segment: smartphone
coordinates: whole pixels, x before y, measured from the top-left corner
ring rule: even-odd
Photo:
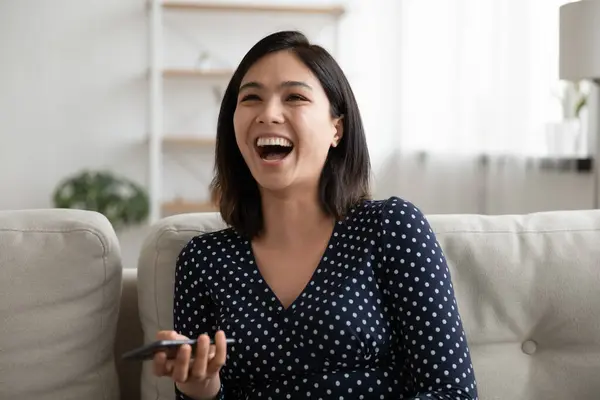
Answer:
[[[186,344],[191,345],[192,349],[192,354],[194,354],[196,349],[197,339],[187,339],[183,340],[159,340],[124,353],[121,358],[124,360],[151,360],[157,352],[162,351],[166,352],[167,356],[167,359],[175,359],[176,357],[177,351],[181,345]],[[231,338],[227,338],[226,341],[227,345],[235,343],[235,340]],[[214,344],[214,340],[212,338],[209,343]]]

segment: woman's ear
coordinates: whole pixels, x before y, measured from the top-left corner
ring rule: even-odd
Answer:
[[[343,124],[343,116],[334,119],[334,124],[335,132],[332,141],[331,146],[333,147],[337,147],[342,138],[344,133]]]

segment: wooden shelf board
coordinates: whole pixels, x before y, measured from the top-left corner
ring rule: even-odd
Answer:
[[[323,6],[313,5],[296,5],[242,4],[231,2],[227,3],[183,1],[166,1],[162,3],[163,8],[172,9],[208,11],[239,12],[272,12],[291,13],[316,14],[340,16],[345,12],[344,7],[340,5],[327,5]]]
[[[216,145],[216,138],[199,137],[192,135],[187,136],[185,135],[165,135],[162,140],[164,145],[182,146],[191,147],[210,147]]]
[[[203,202],[199,201],[177,200],[165,202],[162,205],[162,210],[163,214],[169,215],[190,213],[211,212],[217,212],[218,210],[216,206],[209,201]]]
[[[215,78],[230,78],[233,74],[234,71],[229,69],[214,69],[206,70],[190,68],[171,68],[162,70],[163,77],[176,78],[194,77]]]

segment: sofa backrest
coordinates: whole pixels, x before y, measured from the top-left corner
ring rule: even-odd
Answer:
[[[600,281],[600,211],[560,211],[517,216],[437,216],[432,219],[432,224],[449,262],[458,301],[470,347],[482,399],[558,400],[571,398],[585,400],[598,399],[600,391]]]
[[[145,344],[156,340],[157,331],[173,329],[173,296],[175,265],[175,260],[186,243],[194,236],[224,228],[225,224],[217,213],[189,214],[177,215],[163,219],[153,226],[142,246],[138,264],[137,282],[138,288],[138,305],[141,325]],[[141,400],[158,400],[175,399],[173,381],[167,378],[155,378],[152,372],[152,365],[149,361],[142,364],[141,387]]]
[[[581,400],[597,399],[600,392],[600,264],[600,211],[559,211],[520,215],[487,216],[475,215],[433,215],[428,217],[448,260],[461,314],[470,346],[481,399],[563,400],[570,398]],[[226,227],[218,214],[206,213],[174,216],[164,219],[154,226],[142,249],[138,267],[139,312],[146,342],[154,341],[157,330],[173,329],[173,293],[175,260],[181,249],[194,235]],[[172,382],[166,378],[157,379],[153,376],[148,362],[142,372],[142,400],[168,400],[175,399]]]
[[[0,211],[0,399],[73,400],[119,400],[117,376],[114,363],[113,348],[120,296],[122,269],[119,245],[114,230],[105,217],[98,213],[75,210],[25,210],[21,211]]]

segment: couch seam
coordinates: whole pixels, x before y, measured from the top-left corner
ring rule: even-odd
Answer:
[[[600,233],[600,228],[587,228],[585,229],[573,229],[551,230],[528,230],[522,231],[500,230],[468,230],[446,231],[437,231],[434,229],[436,235],[463,234],[514,234],[518,235],[527,234],[543,234],[566,233],[574,233],[593,232]]]
[[[157,237],[154,247],[155,255],[154,259],[153,272],[154,276],[153,277],[153,287],[154,291],[153,295],[155,304],[156,319],[160,330],[161,327],[159,316],[158,303],[157,288],[157,266],[159,255],[158,247],[157,245],[164,232],[163,230]],[[154,386],[156,394],[155,400],[159,400],[159,394],[160,396],[159,389],[157,379],[153,379],[155,383]]]
[[[74,232],[85,231],[93,233],[101,239],[102,235],[98,230],[90,228],[85,228],[81,228],[61,229],[29,229],[7,228],[0,228],[0,232],[25,232],[30,233],[28,232],[43,233],[70,233]],[[105,241],[101,240],[103,243]]]
[[[103,307],[106,311],[106,293],[105,293],[107,281],[107,255],[106,248],[104,248],[103,254],[104,276],[104,280],[102,286],[102,299]],[[100,317],[100,329],[102,332],[104,326],[103,311]],[[107,398],[107,391],[106,386],[107,385],[103,384],[103,398],[106,400]],[[101,382],[104,382],[104,379],[102,375],[101,369],[100,368],[98,374]],[[113,368],[116,368],[114,357],[114,355],[112,355],[113,360],[112,365]],[[114,342],[112,347],[111,345],[111,350],[114,346]]]

